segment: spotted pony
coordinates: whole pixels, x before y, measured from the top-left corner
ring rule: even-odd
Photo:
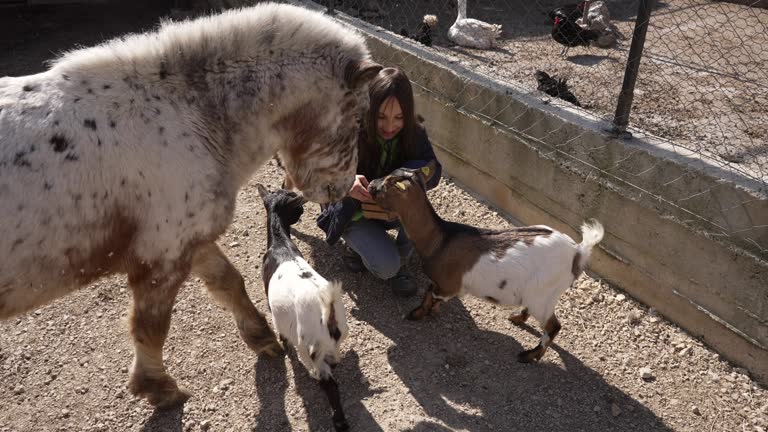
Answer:
[[[129,322],[135,352],[128,389],[159,407],[184,402],[189,396],[164,369],[162,352],[176,295],[190,272],[203,279],[211,296],[233,313],[241,338],[256,353],[276,354],[280,349],[275,336],[246,293],[243,278],[214,242],[231,223],[237,192],[257,169],[277,153],[306,199],[320,203],[341,199],[353,182],[357,158],[355,140],[358,122],[368,105],[366,84],[382,67],[371,60],[362,37],[321,14],[290,5],[264,4],[185,22],[165,22],[157,31],[123,37],[92,48],[75,50],[54,61],[48,70],[36,75],[0,78],[0,233],[0,319],[6,319],[45,304],[109,274],[126,273],[133,299]]]

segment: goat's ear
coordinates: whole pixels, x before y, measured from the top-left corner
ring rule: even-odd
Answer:
[[[263,200],[269,192],[268,191],[263,185],[259,184],[256,185],[256,186],[260,195]]]
[[[366,84],[383,69],[383,66],[368,59],[365,59],[361,61],[351,61],[345,66],[344,75],[344,80],[348,87],[354,89]]]
[[[437,162],[434,158],[428,164],[423,167],[416,170],[418,177],[426,184],[432,177],[432,176],[436,174]]]

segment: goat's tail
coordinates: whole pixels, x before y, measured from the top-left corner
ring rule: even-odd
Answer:
[[[578,250],[577,255],[574,261],[573,269],[574,277],[577,277],[586,267],[591,254],[592,248],[600,242],[604,235],[604,228],[598,221],[593,219],[592,221],[584,223],[581,228],[582,236],[582,241],[578,246]]]

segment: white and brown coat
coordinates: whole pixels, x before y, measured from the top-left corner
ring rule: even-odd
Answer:
[[[515,323],[522,323],[532,314],[545,330],[538,346],[519,355],[519,361],[530,362],[540,359],[560,329],[560,325],[554,313],[559,297],[583,271],[587,264],[592,248],[603,238],[603,228],[599,223],[585,224],[582,228],[583,242],[578,244],[565,234],[543,225],[499,230],[483,229],[443,220],[438,216],[429,202],[424,187],[425,179],[422,170],[399,169],[388,176],[370,183],[369,190],[376,201],[382,208],[397,213],[404,228],[422,259],[423,269],[432,282],[421,305],[409,314],[409,319],[420,319],[429,314],[442,302],[467,293],[501,305],[524,306],[523,310],[512,318]]]

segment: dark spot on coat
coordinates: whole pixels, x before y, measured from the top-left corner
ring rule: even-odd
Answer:
[[[76,155],[72,153],[68,153],[65,157],[65,160],[68,161],[74,162],[79,160],[79,157]]]
[[[82,81],[81,79],[81,84],[83,85],[87,85],[88,83],[88,81],[84,79]]]
[[[77,103],[82,99],[79,97],[75,97],[73,101],[73,103]]]
[[[26,92],[30,92],[35,90],[35,87],[30,85],[24,85],[22,88],[22,90]]]
[[[115,128],[116,126],[116,124],[114,120],[110,120],[109,123],[110,128]]]
[[[121,186],[125,186],[126,183],[126,179],[124,178],[122,178],[120,184]]]
[[[145,174],[144,176],[143,171],[139,170],[138,172],[139,176],[143,179],[145,178]]]
[[[303,279],[307,279],[312,277],[312,273],[308,271],[304,271],[298,276]]]
[[[10,250],[12,253],[16,247],[22,244],[25,240],[26,239],[18,238],[13,242],[13,243]]]
[[[186,215],[187,217],[187,218],[191,219],[195,217],[195,213],[190,211],[188,211]]]
[[[47,191],[52,189],[53,185],[54,184],[47,182],[49,181],[44,181],[44,190],[46,190]]]
[[[69,143],[67,139],[63,135],[59,134],[56,134],[51,137],[50,142],[52,146],[54,151],[59,153],[65,151],[69,147]]]
[[[502,290],[506,287],[507,283],[507,280],[502,280],[499,285],[499,289]]]
[[[160,101],[162,100],[160,96],[156,95],[151,96],[155,99],[155,100]]]
[[[163,126],[160,126],[158,129],[159,134],[162,135],[164,133],[165,129]]]
[[[107,84],[106,84],[101,87],[105,90],[107,90],[111,88],[111,85]]]
[[[102,142],[100,138],[97,138],[97,146],[101,147],[102,146]]]
[[[160,80],[164,80],[168,77],[167,65],[166,61],[164,59],[160,61],[158,76],[159,75]]]
[[[95,130],[97,129],[96,123],[95,119],[85,119],[83,125],[84,123],[84,126],[90,129]]]
[[[184,196],[185,203],[189,201],[189,196],[188,192],[185,192],[185,198]]]
[[[87,93],[92,94],[93,94],[93,90],[90,88],[88,88],[87,91]]]
[[[82,199],[82,195],[80,194],[75,194],[71,196],[76,205],[80,205],[79,204]]]
[[[67,81],[71,78],[66,74],[62,74],[61,76],[63,80]]]
[[[25,152],[17,152],[14,158],[13,165],[19,167],[30,167],[31,165],[29,161],[26,158],[27,153]]]
[[[54,126],[59,126],[59,124],[60,124],[58,120],[56,120],[53,122]]]
[[[494,298],[496,297],[488,296],[483,297],[488,301],[492,303],[497,304],[499,303],[498,299]]]

